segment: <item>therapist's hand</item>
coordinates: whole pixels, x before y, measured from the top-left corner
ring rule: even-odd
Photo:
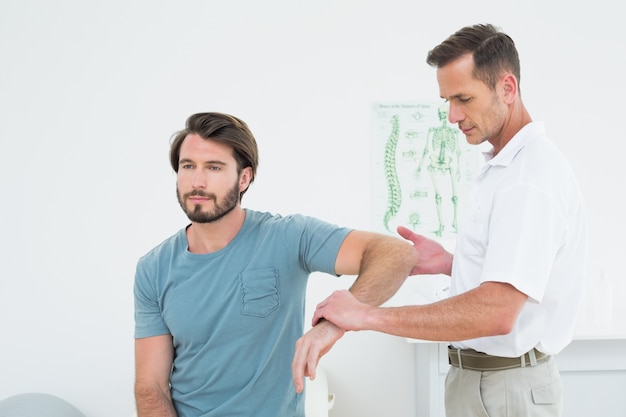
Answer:
[[[415,233],[411,230],[400,225],[397,229],[398,234],[405,239],[411,241],[418,255],[418,262],[409,274],[412,275],[418,275],[422,274],[429,275],[442,274],[451,275],[453,255],[447,251],[439,242],[421,235]]]
[[[375,309],[373,306],[362,303],[348,290],[339,290],[334,292],[327,298],[318,304],[312,321],[313,325],[324,319],[347,331],[367,330],[366,318],[369,312]]]
[[[321,321],[301,337],[296,343],[294,356],[292,364],[292,374],[294,386],[298,394],[304,390],[304,378],[308,376],[311,380],[315,379],[316,373],[316,369],[320,360],[344,334],[344,330],[327,321]]]

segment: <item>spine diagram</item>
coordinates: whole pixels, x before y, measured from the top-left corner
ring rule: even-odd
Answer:
[[[398,115],[394,115],[391,119],[392,128],[389,137],[385,146],[384,167],[387,184],[388,194],[388,201],[387,210],[384,216],[384,226],[389,232],[389,221],[396,216],[400,208],[402,199],[401,194],[401,190],[396,167],[396,153],[399,137],[399,119]]]

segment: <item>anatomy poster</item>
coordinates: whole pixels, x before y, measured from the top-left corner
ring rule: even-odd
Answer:
[[[416,103],[374,103],[372,111],[373,167],[372,180],[373,218],[375,230],[390,234],[396,234],[396,227],[400,225],[411,228],[416,232],[441,241],[455,241],[458,226],[461,221],[473,180],[478,173],[482,156],[477,146],[467,144],[465,137],[456,126],[448,122],[448,105],[441,102]]]

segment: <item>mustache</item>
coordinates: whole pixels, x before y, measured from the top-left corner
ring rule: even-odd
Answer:
[[[216,199],[216,195],[212,193],[207,193],[201,190],[194,190],[190,192],[185,194],[184,197],[185,198],[197,196],[213,199],[215,200]]]

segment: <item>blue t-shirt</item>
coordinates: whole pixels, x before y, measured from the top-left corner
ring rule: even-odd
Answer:
[[[135,281],[135,337],[140,338],[168,334],[173,336],[175,355],[170,381],[173,401],[179,417],[250,417],[304,416],[304,397],[296,395],[291,376],[291,366],[295,343],[302,334],[307,280],[310,273],[316,271],[333,274],[337,253],[349,231],[310,217],[299,215],[283,217],[246,209],[246,217],[240,232],[224,249],[210,254],[194,254],[189,252],[185,229],[181,230],[138,260]]]

